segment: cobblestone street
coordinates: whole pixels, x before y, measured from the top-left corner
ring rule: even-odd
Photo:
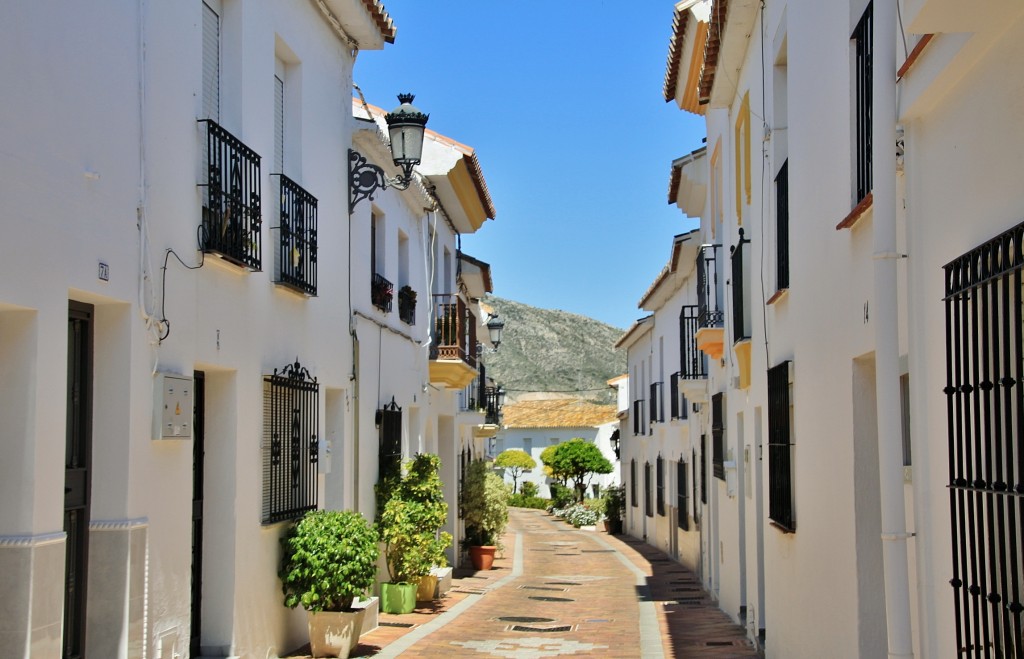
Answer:
[[[732,624],[701,587],[695,576],[659,551],[627,537],[575,529],[539,510],[510,509],[510,523],[504,540],[505,551],[490,572],[458,572],[447,597],[407,615],[380,615],[381,627],[363,637],[355,656],[401,657],[488,656],[525,658],[569,655],[613,657],[758,657],[739,626]]]

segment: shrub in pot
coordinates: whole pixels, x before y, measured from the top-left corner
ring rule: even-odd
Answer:
[[[475,460],[468,465],[464,476],[462,498],[462,508],[466,535],[464,544],[469,550],[471,560],[475,569],[490,569],[496,549],[508,521],[507,499],[508,491],[502,478],[491,471],[484,460]]]
[[[604,513],[606,529],[610,534],[621,534],[623,529],[623,520],[625,513],[625,501],[624,486],[620,485],[607,488],[604,496],[605,506]]]
[[[285,606],[292,608],[301,605],[307,612],[310,634],[311,652],[314,657],[346,657],[357,644],[361,628],[361,611],[351,609],[355,599],[366,594],[375,582],[379,553],[376,530],[357,512],[316,510],[309,512],[290,526],[281,541],[283,551],[279,575],[281,580]]]

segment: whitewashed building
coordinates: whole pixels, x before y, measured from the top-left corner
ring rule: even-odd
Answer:
[[[538,466],[518,477],[518,487],[528,481],[538,486],[538,496],[549,498],[552,479],[545,474],[540,454],[547,448],[575,438],[580,438],[597,446],[614,467],[611,474],[595,474],[590,481],[587,496],[599,496],[608,487],[620,484],[619,469],[612,438],[619,426],[615,405],[600,405],[574,398],[523,400],[504,405],[502,425],[496,436],[495,456],[506,450],[522,450],[531,456]],[[505,481],[512,486],[511,474],[504,473]]]
[[[0,626],[5,657],[278,656],[305,643],[304,613],[284,609],[278,577],[279,539],[287,520],[313,507],[354,508],[372,517],[380,441],[374,414],[392,401],[404,408],[402,457],[424,449],[445,453],[453,504],[459,452],[474,430],[455,428],[455,396],[435,374],[431,294],[458,292],[457,233],[476,230],[493,212],[473,151],[429,134],[421,171],[408,191],[378,190],[377,201],[355,200],[349,150],[364,150],[392,173],[387,145],[350,111],[354,61],[394,40],[396,28],[378,0],[266,3],[240,0],[152,3],[111,0],[86,7],[21,4],[0,7],[0,75],[6,94],[0,109],[0,207],[6,239],[0,242],[0,364],[5,394],[0,411],[0,599],[8,605]],[[418,292],[415,318],[384,313],[374,302],[373,273]],[[381,211],[383,228],[371,243],[374,203]],[[464,321],[465,336],[451,339],[475,357]],[[473,378],[468,355],[456,359]]]
[[[673,168],[673,190],[706,182],[706,204],[682,210],[700,221],[701,244],[716,246],[722,323],[701,323],[694,338],[710,358],[707,407],[702,405],[691,430],[709,437],[712,478],[700,532],[707,551],[700,573],[721,606],[772,657],[1024,657],[1024,569],[1018,488],[1024,449],[1016,420],[1021,326],[1019,308],[1023,203],[1019,186],[1010,184],[1024,136],[1014,91],[1024,83],[1019,67],[1024,12],[1017,3],[995,2],[968,15],[939,0],[850,2],[685,0],[676,4],[664,90],[665,100],[706,118],[706,170],[697,175]]]

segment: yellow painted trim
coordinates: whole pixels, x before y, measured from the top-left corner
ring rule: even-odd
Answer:
[[[453,169],[449,172],[448,177],[463,209],[467,216],[474,231],[480,228],[486,219],[486,211],[481,201],[466,162],[465,158],[460,158]]]
[[[500,429],[499,425],[491,424],[484,424],[474,427],[473,433],[475,438],[487,438],[495,436]]]
[[[695,334],[695,341],[698,349],[706,353],[712,358],[717,360],[721,358],[724,351],[724,328],[701,328]]]
[[[748,206],[751,202],[752,193],[751,184],[750,108],[749,91],[744,94],[737,117],[735,128],[735,164],[736,174],[735,191],[737,224],[742,225],[742,218],[743,198],[741,194],[741,188],[745,194],[745,200]]]
[[[711,200],[712,204],[711,221],[711,239],[715,240],[716,227],[722,218],[722,211],[723,197],[722,192],[721,139],[720,137],[716,140],[711,159]]]
[[[747,338],[734,344],[733,349],[736,356],[739,373],[739,389],[748,389],[750,385],[751,357],[751,341]]]
[[[698,21],[691,53],[682,102],[682,109],[703,116],[706,112],[706,105],[699,104],[699,86],[700,74],[703,64],[704,52],[709,26],[706,22]]]
[[[477,370],[461,360],[430,360],[429,365],[429,377],[431,383],[440,384],[456,389],[461,389],[469,385],[477,375]]]

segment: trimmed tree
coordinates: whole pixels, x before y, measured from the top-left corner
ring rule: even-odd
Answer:
[[[513,493],[517,492],[517,485],[518,477],[528,470],[536,467],[536,462],[529,454],[522,450],[516,449],[507,449],[498,455],[495,461],[495,466],[502,468],[513,478]]]
[[[568,475],[557,470],[555,465],[556,451],[559,445],[555,444],[547,447],[541,452],[540,459],[544,466],[544,471],[547,476],[555,480],[560,484],[564,486],[568,479]]]
[[[574,438],[556,445],[550,464],[554,472],[561,474],[573,481],[579,503],[583,501],[586,489],[594,475],[611,473],[614,469],[612,464],[595,444],[586,441],[582,438]]]

